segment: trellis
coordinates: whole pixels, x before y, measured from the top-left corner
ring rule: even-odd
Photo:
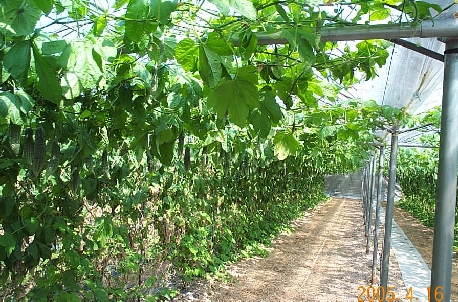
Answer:
[[[458,87],[458,19],[450,18],[451,19],[425,20],[415,26],[409,23],[374,25],[359,25],[343,27],[330,27],[322,28],[321,37],[322,41],[339,41],[379,39],[395,40],[396,43],[407,45],[414,50],[444,62],[444,73],[442,107],[438,179],[436,203],[431,280],[430,301],[437,301],[433,290],[440,287],[443,294],[441,301],[450,301],[453,242],[457,178],[458,134]],[[391,146],[384,242],[384,249],[382,258],[381,279],[380,285],[386,288],[388,280],[389,253],[394,204],[396,161],[398,143],[399,129],[394,127],[391,132]],[[445,44],[444,55],[427,51],[422,48],[416,48],[398,39],[411,37],[430,38],[440,38]],[[277,35],[258,33],[258,44],[262,45],[277,44],[288,44],[287,40]],[[370,232],[370,214],[373,198],[372,189],[369,194],[363,197],[370,203],[363,206],[366,218],[367,252]],[[374,175],[375,169],[375,160],[371,162],[370,175]],[[365,185],[373,188],[373,178],[368,183],[367,179]],[[377,190],[377,206],[380,197]],[[382,172],[379,167],[379,179]],[[376,228],[378,222],[376,217]]]

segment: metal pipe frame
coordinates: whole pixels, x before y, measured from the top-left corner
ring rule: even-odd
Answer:
[[[385,150],[385,146],[381,146],[380,149],[378,168],[377,187],[376,212],[375,223],[374,234],[374,238],[373,242],[374,244],[373,257],[372,274],[372,278],[371,283],[374,284],[376,283],[376,272],[378,252],[379,230],[381,209],[383,180],[384,156]]]
[[[323,27],[321,30],[321,41],[346,41],[350,40],[389,39],[418,37],[423,38],[450,37],[458,37],[458,19],[449,19],[424,20],[416,26],[411,23],[368,25],[358,25],[335,27]],[[290,43],[278,33],[268,34],[261,32],[257,33],[258,45],[287,44]],[[234,45],[238,46],[238,40],[234,38]]]
[[[365,236],[366,237],[367,237],[369,232],[368,219],[368,211],[369,191],[369,184],[370,166],[370,161],[365,168],[364,179],[364,189],[363,202],[364,216]]]
[[[366,206],[365,208],[366,200],[366,179],[367,167],[368,166],[364,167],[362,175],[362,200],[363,214],[364,228],[366,225]],[[365,236],[367,236],[366,231],[366,227],[365,230]]]
[[[429,301],[450,301],[453,244],[455,216],[456,196],[457,181],[458,129],[458,39],[446,40],[442,109],[438,175],[434,227],[433,252],[432,261],[430,294]]]
[[[391,137],[391,147],[389,169],[389,176],[387,197],[387,201],[385,217],[385,229],[382,259],[381,275],[380,280],[381,280],[380,285],[385,289],[387,289],[388,278],[389,268],[389,260],[391,245],[391,235],[393,218],[394,208],[395,187],[396,181],[396,167],[398,148],[398,141],[399,131],[396,127],[392,132]]]
[[[388,42],[389,41],[402,46],[406,48],[414,51],[427,56],[434,59],[444,62],[444,55],[423,47],[417,45],[417,44],[398,38],[394,38],[392,39],[388,39]]]
[[[368,164],[367,170],[367,174],[366,183],[367,181],[366,188],[366,205],[365,203],[366,209],[365,219],[366,233],[366,237],[369,237],[370,228],[369,221],[369,211],[370,195],[370,191],[371,171],[371,159]]]
[[[368,235],[366,239],[366,254],[369,254],[370,240],[371,236],[372,218],[372,213],[374,196],[373,192],[374,192],[375,181],[376,167],[376,156],[374,155],[371,160],[370,181],[369,187],[370,189],[369,195],[368,210]]]

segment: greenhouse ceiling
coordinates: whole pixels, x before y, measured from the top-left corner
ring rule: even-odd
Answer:
[[[386,65],[379,69],[377,78],[356,85],[351,89],[352,95],[361,98],[369,98],[374,100],[381,105],[388,105],[399,108],[405,108],[408,113],[415,115],[423,113],[437,106],[441,106],[442,98],[444,65],[443,61],[437,59],[393,42],[393,44],[389,51],[390,55]],[[427,49],[436,54],[444,54],[445,45],[441,37],[423,38],[415,37],[411,38],[401,39],[404,41],[409,41],[414,48],[419,47]],[[434,19],[441,20],[455,18],[458,11],[457,4],[451,6],[451,1],[441,0],[435,0],[429,2],[438,4],[443,8],[447,8]],[[400,142],[410,142],[411,137],[416,137],[416,134],[406,133],[400,137]],[[386,132],[380,135],[386,136]]]
[[[377,77],[366,81],[362,81],[349,88],[344,97],[357,98],[368,100],[374,100],[379,104],[403,109],[408,113],[414,115],[422,114],[435,107],[441,106],[443,85],[445,36],[451,37],[453,31],[457,32],[458,2],[447,0],[435,0],[427,2],[439,5],[444,10],[439,13],[432,11],[433,20],[424,20],[418,24],[407,23],[402,27],[385,24],[355,27],[333,28],[322,28],[322,39],[330,41],[344,41],[344,45],[350,44],[356,40],[371,39],[385,39],[394,43],[388,50],[390,54],[386,64],[377,70]],[[288,40],[276,34],[265,34],[258,34],[259,44],[288,44]],[[419,131],[410,132],[405,128],[399,141],[409,143],[419,136]],[[387,131],[380,131],[377,135],[389,140]],[[431,131],[436,131],[433,126]]]
[[[386,65],[379,69],[377,78],[358,84],[351,90],[353,95],[358,97],[365,98],[369,97],[375,100],[380,104],[387,105],[400,108],[405,107],[410,114],[419,114],[441,104],[442,96],[443,72],[443,62],[439,60],[405,47],[395,43],[389,50],[390,56]],[[434,53],[443,54],[444,50],[444,44],[441,37],[422,38],[418,37],[402,39],[409,42],[414,46],[421,47],[430,50]],[[445,20],[455,18],[458,12],[458,5],[449,0],[433,0],[429,3],[434,3],[439,5],[446,10],[439,14],[432,21],[434,28],[434,20]]]
[[[407,113],[414,114],[422,113],[441,104],[443,75],[443,62],[414,50],[405,47],[396,42],[389,49],[390,56],[386,64],[377,70],[378,76],[368,81],[364,81],[351,87],[348,91],[352,97],[364,99],[372,99],[382,105],[388,105],[399,108],[406,108]],[[353,33],[349,35],[342,31],[324,27],[322,31],[323,40],[327,38],[334,41],[345,41],[358,40],[358,37],[371,38],[385,38],[389,40],[393,38],[402,37],[401,41],[407,41],[414,48],[424,48],[439,56],[444,53],[444,44],[439,37],[432,37],[427,33],[428,38],[423,38],[421,33],[416,32],[415,26],[408,22],[397,32],[391,30],[381,35],[371,21],[372,34],[368,34],[368,30],[362,28],[359,32],[349,28]],[[432,0],[426,2],[438,5],[444,9],[440,14],[431,9],[431,14],[436,17],[432,20],[424,20],[423,23],[428,24],[428,29],[436,30],[434,20],[448,20],[457,18],[458,8],[457,1],[449,0]],[[286,39],[258,32],[258,44],[285,44],[289,43]],[[324,1],[325,6],[320,6],[322,10],[332,11],[336,4],[345,3],[340,1]],[[95,5],[105,9],[113,6],[114,1],[95,1]],[[203,6],[213,8],[223,1],[213,1],[203,1]],[[67,31],[64,35],[74,35],[78,30],[65,25]],[[445,23],[442,27],[445,32],[451,30],[446,26],[450,23]],[[306,4],[322,3],[322,1],[305,1]],[[382,31],[386,25],[383,19],[381,26]],[[49,29],[53,31],[59,27],[53,26]],[[39,22],[46,25],[46,18]],[[422,22],[419,22],[420,32]],[[409,34],[413,38],[406,38]]]

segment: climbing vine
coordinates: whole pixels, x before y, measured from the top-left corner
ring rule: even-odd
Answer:
[[[4,299],[61,300],[102,300],[141,297],[171,297],[174,293],[165,284],[172,275],[185,279],[218,272],[224,263],[256,251],[290,221],[322,200],[323,174],[356,170],[367,158],[383,108],[372,101],[353,99],[343,101],[340,92],[361,80],[375,78],[377,67],[386,63],[388,42],[365,41],[345,46],[321,40],[321,28],[384,21],[396,22],[426,18],[434,5],[419,1],[415,10],[408,10],[405,1],[357,1],[351,2],[285,1],[212,0],[207,2],[147,0],[88,1],[84,0],[0,0],[0,290]],[[261,31],[287,40],[288,44],[260,45],[257,36]],[[358,13],[349,15],[346,6]]]
[[[433,131],[430,131],[420,136],[419,141],[421,148],[402,148],[399,150],[398,167],[396,175],[398,181],[402,188],[402,198],[399,203],[399,207],[410,213],[415,217],[423,224],[430,227],[434,226],[434,221],[439,158],[439,141],[440,137],[439,132],[441,108],[434,108],[419,118],[422,124],[431,125]],[[456,232],[454,246],[458,248],[458,236]],[[458,227],[458,215],[455,219],[456,223],[456,230]]]

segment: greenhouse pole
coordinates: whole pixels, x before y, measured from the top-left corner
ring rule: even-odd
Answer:
[[[389,169],[389,177],[387,197],[387,201],[385,217],[385,226],[384,241],[382,259],[381,276],[381,280],[380,285],[385,289],[387,289],[388,276],[389,268],[389,259],[391,244],[391,236],[392,226],[394,207],[395,187],[396,179],[396,164],[398,148],[398,139],[399,131],[397,127],[392,129],[391,140],[391,147]]]
[[[364,181],[363,200],[364,219],[365,233],[366,238],[368,235],[368,227],[367,220],[368,210],[369,190],[369,184],[370,166],[370,162],[367,163],[364,173]]]
[[[376,211],[374,237],[373,265],[372,268],[372,284],[375,284],[376,280],[376,270],[377,262],[378,248],[379,230],[380,218],[382,194],[383,178],[383,168],[384,158],[385,146],[382,145],[380,148],[379,162],[378,167],[377,190]]]
[[[457,182],[458,116],[458,39],[446,40],[444,67],[444,76],[440,141],[439,160],[434,227],[433,251],[431,275],[430,301],[450,301],[453,244]]]
[[[362,188],[361,186],[362,192],[362,201],[364,226],[365,226],[365,204],[366,194],[365,190],[366,186],[366,176],[367,166],[365,166],[362,171]]]
[[[367,221],[368,225],[367,227],[368,229],[366,241],[366,254],[368,254],[370,250],[369,251],[371,232],[372,218],[372,214],[373,204],[374,194],[373,194],[375,182],[376,166],[376,156],[374,155],[371,160],[370,180],[369,188],[370,188],[369,196],[368,209],[368,214]]]

